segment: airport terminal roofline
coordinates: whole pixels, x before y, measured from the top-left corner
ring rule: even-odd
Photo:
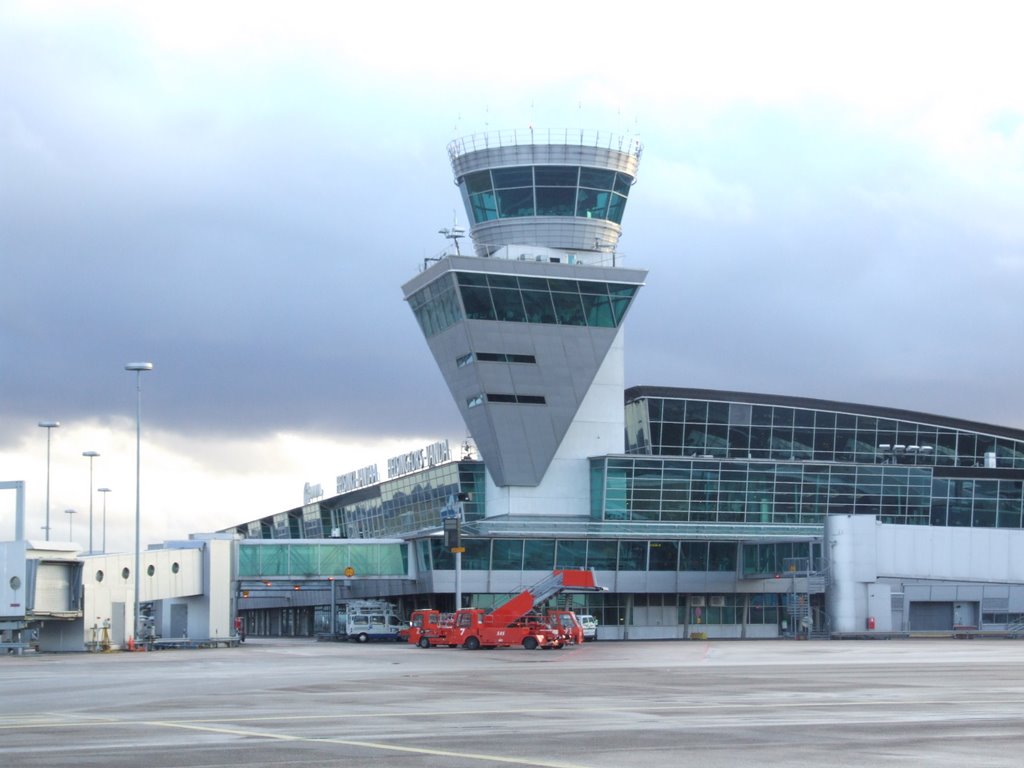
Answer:
[[[921,423],[937,426],[1004,437],[1024,441],[1024,430],[944,416],[889,407],[877,406],[796,396],[729,391],[697,388],[685,388],[641,385],[627,388],[624,393],[624,402],[628,403],[646,397],[659,398],[709,400],[714,401],[744,403],[759,405],[779,405],[788,407],[830,411]]]

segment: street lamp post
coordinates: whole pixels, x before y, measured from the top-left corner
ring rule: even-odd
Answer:
[[[101,550],[104,555],[106,552],[106,511],[107,495],[112,489],[105,487],[97,489],[103,496],[102,532],[102,543]]]
[[[52,429],[60,426],[60,421],[41,421],[37,423],[39,427],[46,428],[47,432],[47,472],[46,495],[46,508],[45,539],[49,542],[50,536],[50,457],[51,435]]]
[[[77,511],[73,509],[68,509],[64,512],[68,515],[69,525],[69,542],[73,542],[73,531],[72,527],[73,519],[73,515],[77,513]]]
[[[91,555],[94,551],[93,540],[93,504],[94,494],[93,471],[93,460],[101,455],[95,451],[87,451],[82,453],[82,456],[89,458],[90,475],[89,486],[89,546],[88,550]]]
[[[134,638],[139,639],[140,619],[139,615],[140,609],[140,470],[141,448],[141,372],[152,370],[153,366],[152,362],[135,362],[124,365],[125,370],[136,372],[137,405],[136,434],[136,495],[135,530],[134,585]]]

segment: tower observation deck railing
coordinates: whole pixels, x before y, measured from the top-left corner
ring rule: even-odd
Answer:
[[[450,258],[468,258],[495,259],[511,261],[534,261],[542,263],[558,257],[564,263],[587,267],[623,267],[627,256],[619,251],[575,251],[547,248],[542,246],[526,247],[527,254],[522,248],[516,249],[503,244],[499,245],[486,246],[493,249],[489,256],[479,256],[474,252],[468,252],[461,249],[457,252],[454,247],[449,246],[432,256],[424,257],[420,272],[429,268],[432,264]]]
[[[449,143],[448,152],[451,161],[472,152],[488,149],[507,147],[544,145],[593,147],[613,150],[634,156],[639,160],[644,146],[637,137],[605,131],[586,129],[537,129],[530,127],[525,129],[498,130],[474,134],[456,139]]]

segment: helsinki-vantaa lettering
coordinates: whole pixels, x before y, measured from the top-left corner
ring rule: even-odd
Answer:
[[[429,445],[420,449],[388,459],[388,475],[389,479],[449,461],[451,457],[448,441],[444,440]]]
[[[337,476],[337,493],[341,494],[379,482],[379,478],[378,469],[376,464],[372,464],[360,469],[341,475]]]

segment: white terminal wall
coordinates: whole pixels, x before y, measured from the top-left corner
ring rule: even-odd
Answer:
[[[892,525],[879,523],[873,515],[837,515],[826,518],[825,541],[831,568],[828,607],[833,632],[859,632],[868,630],[868,618],[874,619],[876,631],[892,631],[891,582],[899,580],[923,580],[953,584],[961,582],[1000,584],[1024,584],[1024,531],[1004,529]]]
[[[621,326],[539,485],[535,486],[497,486],[487,471],[485,516],[514,515],[545,516],[573,516],[588,517],[590,513],[590,472],[589,457],[608,454],[621,454],[624,450],[624,411],[622,403],[624,387],[624,346],[623,330]]]

